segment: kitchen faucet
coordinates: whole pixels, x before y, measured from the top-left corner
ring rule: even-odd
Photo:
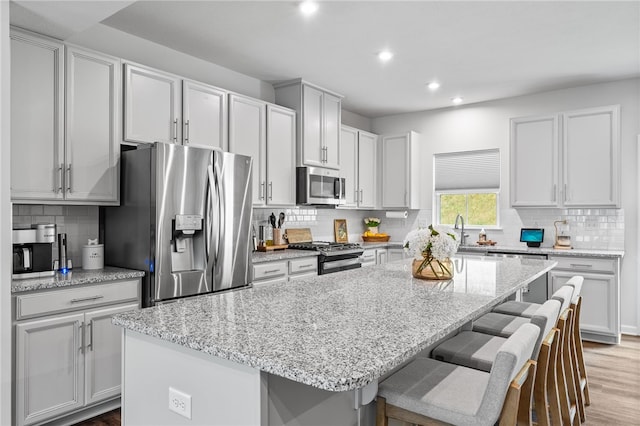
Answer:
[[[458,226],[458,221],[460,220],[461,225],[460,240],[460,245],[463,246],[465,245],[465,239],[467,235],[464,232],[464,218],[460,215],[462,214],[457,214],[455,221],[454,228],[455,229],[459,229]]]

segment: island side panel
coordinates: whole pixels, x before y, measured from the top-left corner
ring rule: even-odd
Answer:
[[[123,373],[122,424],[128,426],[146,425],[165,426],[196,425],[224,426],[239,425],[267,425],[267,413],[266,378],[256,369],[189,349],[185,347],[128,330],[123,330]],[[169,410],[169,387],[191,396],[191,420]]]

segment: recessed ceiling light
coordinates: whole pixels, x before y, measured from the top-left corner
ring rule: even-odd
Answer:
[[[434,82],[431,82],[427,85],[428,89],[434,91],[440,88],[440,83],[436,81],[432,81]]]
[[[451,99],[454,104],[459,104],[463,102],[463,98],[458,96],[456,97],[455,97]]]
[[[381,61],[386,62],[390,60],[393,56],[393,53],[387,50],[383,50],[385,51],[381,51],[378,55],[378,57]]]
[[[309,16],[313,14],[317,11],[319,6],[316,2],[312,1],[303,1],[299,6],[300,10],[304,15]]]

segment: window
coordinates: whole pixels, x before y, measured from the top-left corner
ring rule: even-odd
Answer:
[[[453,225],[458,214],[462,215],[465,221],[465,226],[476,227],[495,228],[499,226],[498,204],[500,184],[500,164],[499,149],[472,151],[438,154],[434,155],[434,185],[435,205],[434,214],[436,223],[442,225]]]

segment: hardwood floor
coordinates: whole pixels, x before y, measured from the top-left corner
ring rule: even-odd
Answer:
[[[590,386],[591,405],[586,408],[586,425],[640,425],[640,337],[634,336],[623,336],[621,345],[606,345],[589,342],[584,342],[585,360]],[[119,409],[77,424],[76,426],[120,426],[120,411]]]

